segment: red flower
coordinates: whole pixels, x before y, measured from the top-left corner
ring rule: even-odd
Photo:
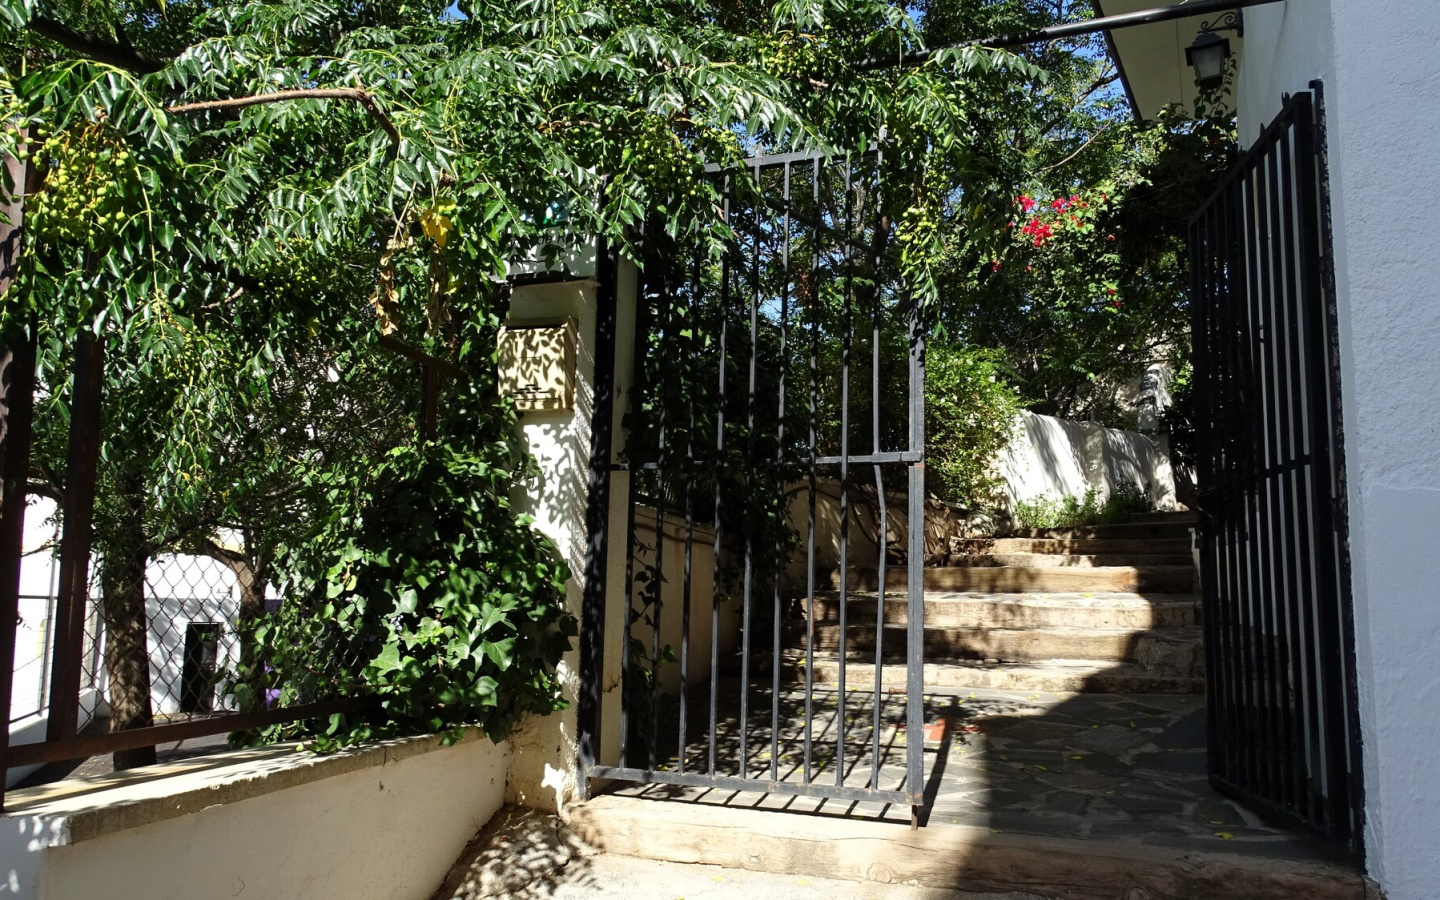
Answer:
[[[1016,202],[1024,213],[1029,213],[1038,204],[1030,196],[1022,195],[1017,198]]]
[[[998,272],[1001,267],[1001,262],[995,261],[992,265],[992,271]]]
[[[1069,201],[1063,198],[1058,198],[1052,202],[1051,207],[1053,210],[1062,211],[1069,207]]]

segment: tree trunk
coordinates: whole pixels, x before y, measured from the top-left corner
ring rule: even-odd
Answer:
[[[112,732],[153,726],[151,679],[145,601],[145,577],[148,552],[142,547],[122,548],[110,547],[102,558],[100,576],[102,595],[102,609],[106,631],[105,660],[108,673]],[[156,761],[156,749],[152,746],[115,752],[113,758],[116,771],[151,764]]]
[[[240,594],[238,625],[241,643],[240,652],[240,669],[256,689],[263,706],[264,691],[267,686],[263,673],[258,664],[258,649],[251,630],[264,615],[266,594],[269,577],[269,565],[259,558],[258,552],[250,550],[248,539],[244,557],[231,557],[225,561],[236,577]]]

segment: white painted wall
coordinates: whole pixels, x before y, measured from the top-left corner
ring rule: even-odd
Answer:
[[[1392,900],[1433,900],[1440,890],[1440,779],[1433,762],[1440,739],[1440,570],[1440,390],[1440,246],[1428,193],[1440,176],[1440,18],[1432,0],[1290,0],[1282,5],[1247,9],[1247,49],[1241,72],[1241,133],[1249,139],[1280,110],[1280,93],[1306,90],[1311,79],[1324,78],[1328,111],[1351,542],[1366,796],[1368,869]]]
[[[1175,508],[1175,490],[1168,450],[1162,441],[1137,432],[1108,429],[1094,423],[1073,421],[1023,412],[1017,418],[1015,437],[998,458],[999,473],[1005,482],[1004,491],[1012,504],[1041,497],[1082,496],[1090,487],[1098,490],[1102,498],[1123,482],[1149,488],[1151,500],[1159,510]]]
[[[252,897],[270,900],[428,900],[472,836],[503,804],[508,748],[481,738],[438,749],[433,738],[418,738],[402,746],[365,748],[335,757],[306,757],[281,750],[254,753],[255,761],[228,767],[222,759],[206,763],[213,768],[126,784],[125,776],[111,776],[105,800],[61,796],[48,803],[23,790],[8,799],[13,810],[0,819],[0,896],[38,900],[220,900]],[[311,765],[337,774],[307,780],[302,769]],[[194,811],[181,815],[154,809],[169,803]]]
[[[1244,9],[1246,38],[1237,81],[1237,126],[1242,146],[1250,146],[1281,110],[1282,94],[1306,91],[1311,80],[1322,79],[1328,82],[1334,74],[1333,47],[1331,36],[1331,0],[1288,0],[1282,3]],[[1361,1],[1372,9],[1382,3]]]
[[[711,639],[714,635],[719,654],[727,654],[738,645],[741,624],[739,603],[722,601],[718,617],[719,629],[714,629],[715,534],[711,528],[695,527],[690,534],[690,561],[691,565],[689,651],[686,660],[686,684],[689,689],[709,682]],[[661,576],[660,647],[670,646],[679,658],[682,648],[686,543],[686,530],[683,522],[672,515],[665,519],[662,540],[659,520],[652,508],[636,509],[636,573],[654,564],[660,549],[658,572]],[[680,684],[680,663],[661,666],[659,680],[660,690],[669,696],[677,696]],[[649,645],[654,630],[641,620],[632,626],[632,637]],[[636,584],[632,590],[635,606],[639,608],[642,585]],[[722,559],[728,555],[722,544]]]

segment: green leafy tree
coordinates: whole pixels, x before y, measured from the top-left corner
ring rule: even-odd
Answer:
[[[555,564],[495,491],[517,468],[509,412],[493,399],[493,357],[481,348],[504,303],[495,285],[509,259],[553,242],[558,220],[571,235],[601,235],[627,249],[640,221],[659,211],[669,232],[722,243],[730,237],[704,164],[732,162],[757,149],[810,146],[864,148],[884,136],[899,188],[885,198],[913,290],[934,301],[934,188],[965,168],[970,103],[1019,61],[984,51],[953,52],[918,70],[874,74],[848,67],[850,59],[919,44],[916,22],[885,4],[528,3],[370,3],[338,7],[310,0],[239,4],[10,1],[0,5],[8,129],[0,150],[30,156],[43,173],[28,253],[4,313],[11,322],[37,317],[46,336],[49,416],[64,422],[66,350],[83,329],[106,339],[105,460],[96,529],[111,630],[131,634],[112,661],[122,728],[149,721],[137,593],[147,558],[168,549],[214,549],[226,528],[247,535],[235,561],[259,585],[270,570],[288,586],[286,614],[251,630],[255,647],[236,689],[263,704],[265,667],[315,679],[279,699],[286,703],[365,683],[390,698],[379,719],[326,723],[335,740],[433,725],[482,720],[497,734],[518,711],[553,708],[558,696],[547,666],[557,644],[521,642],[520,618],[562,635]],[[450,420],[434,444],[418,450],[400,434],[332,433],[329,448],[304,453],[281,422],[302,428],[328,409],[373,411],[359,359],[374,351],[377,332],[392,332],[465,369],[473,403],[456,387],[447,402],[477,415]],[[344,672],[321,676],[285,644],[341,620],[366,638],[351,645]],[[445,525],[423,544],[397,548],[388,505],[413,492]],[[453,541],[461,526],[511,552],[498,576]],[[453,696],[444,685],[463,658],[493,679],[494,693]],[[443,590],[420,590],[421,569],[441,559],[465,561]],[[305,393],[318,371],[343,372],[330,400]],[[58,438],[42,440],[41,471],[58,473]],[[473,590],[530,584],[513,602]],[[401,381],[394,366],[375,377]]]

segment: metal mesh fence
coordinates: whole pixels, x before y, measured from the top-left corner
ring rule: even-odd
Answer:
[[[238,419],[211,422],[193,408],[181,422],[169,405],[137,413],[103,374],[105,364],[122,367],[114,380],[128,377],[119,358],[106,363],[90,344],[74,350],[72,380],[64,380],[70,364],[47,371],[36,388],[34,443],[22,515],[2,520],[24,532],[19,561],[16,641],[10,690],[8,768],[90,759],[79,771],[90,775],[101,758],[154,746],[160,759],[226,746],[226,735],[359,710],[366,704],[365,664],[377,653],[374,639],[334,620],[322,597],[279,599],[269,561],[287,539],[302,539],[327,518],[331,506],[313,482],[340,458],[364,466],[431,429],[443,382],[438,376],[415,378],[443,363],[412,349],[351,358],[344,374],[324,350],[266,373],[270,385]],[[304,664],[280,663],[274,645],[255,639],[255,630],[288,617],[304,619],[306,637],[281,640],[306,643]],[[65,399],[69,414],[56,414],[56,397]],[[15,564],[14,548],[0,562]]]

